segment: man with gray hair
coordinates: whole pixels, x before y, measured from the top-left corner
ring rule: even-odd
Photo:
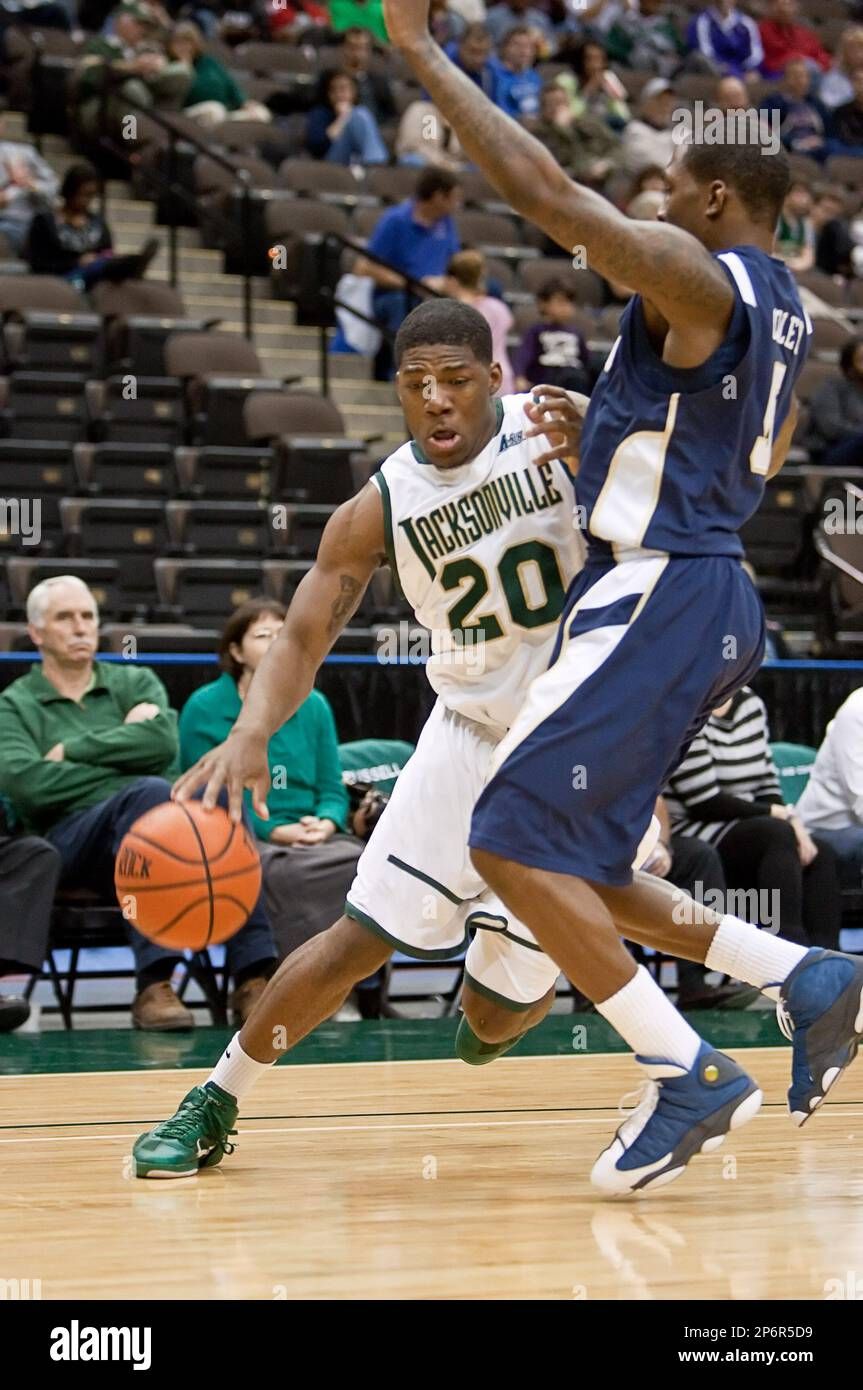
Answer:
[[[130,662],[108,663],[95,661],[99,620],[95,597],[81,580],[72,575],[46,579],[29,593],[27,611],[30,636],[43,658],[0,695],[0,792],[8,797],[25,829],[43,835],[59,852],[62,862],[62,887],[87,886],[113,899],[114,859],[125,833],[142,814],[170,799],[170,780],[178,752],[177,724],[164,687],[152,670]],[[162,949],[129,926],[129,936],[136,963],[137,989],[131,1016],[136,1027],[160,1031],[190,1028],[194,1018],[171,988],[170,980],[180,956]],[[231,1011],[243,1020],[275,967],[276,950],[261,900],[244,927],[228,944],[228,962],[235,986]]]

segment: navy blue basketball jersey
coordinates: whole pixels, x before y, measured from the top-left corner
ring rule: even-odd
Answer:
[[[577,490],[578,504],[586,509],[590,555],[607,555],[642,549],[689,555],[743,555],[737,532],[760,505],[775,438],[788,414],[794,385],[807,357],[812,325],[800,302],[794,279],[783,262],[752,246],[742,246],[716,256],[735,288],[736,302],[725,340],[704,364],[695,368],[676,368],[663,363],[648,338],[640,296],[633,297],[621,317],[619,334],[592,395],[583,430]]]

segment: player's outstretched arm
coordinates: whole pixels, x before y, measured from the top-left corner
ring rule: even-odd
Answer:
[[[384,13],[391,38],[456,134],[469,159],[480,169],[508,203],[567,250],[583,247],[589,267],[643,294],[673,328],[710,325],[720,332],[725,331],[733,306],[733,292],[727,278],[706,249],[686,231],[661,223],[632,222],[595,192],[571,180],[539,141],[496,107],[445,55],[428,33],[429,0],[384,0]]]
[[[251,788],[255,813],[267,820],[266,798],[270,783],[267,753],[269,738],[292,716],[311,692],[318,669],[359,604],[374,571],[386,561],[383,508],[379,490],[370,482],[357,496],[339,507],[325,528],[314,567],[298,586],[282,629],[256,671],[235,726],[225,742],[208,752],[175,783],[173,797],[183,801],[205,786],[204,807],[213,807],[223,786],[228,790],[230,816],[237,822],[241,818],[243,789]]]

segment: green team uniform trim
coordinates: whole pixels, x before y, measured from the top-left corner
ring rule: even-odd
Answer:
[[[466,924],[467,928],[473,925],[476,929],[489,931],[503,936],[526,949],[542,953],[542,948],[536,943],[528,942],[508,930],[508,919],[494,914],[478,911],[467,918]],[[490,925],[490,922],[504,922],[503,926]]]
[[[490,1001],[499,1005],[513,1012],[520,1013],[526,1012],[533,1008],[539,1000],[527,1002],[517,1002],[502,995],[485,985],[480,983],[465,969],[464,974],[464,981],[474,992]],[[513,1045],[507,1040],[507,1046]]]
[[[394,584],[400,597],[405,597],[401,585],[396,557],[392,518],[392,505],[388,482],[380,469],[372,478],[378,489],[382,500],[384,525],[385,549]]]
[[[382,939],[394,949],[412,958],[423,960],[446,960],[459,955],[468,945],[468,935],[466,931],[462,941],[452,946],[439,949],[425,950],[404,942],[389,933],[373,918],[347,900],[345,900],[345,915],[355,920]]]
[[[393,855],[388,855],[388,861],[403,871],[411,875],[439,892],[455,905],[460,907],[466,900],[454,895],[450,890],[433,878],[403,861]]]

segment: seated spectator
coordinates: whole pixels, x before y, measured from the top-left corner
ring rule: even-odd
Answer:
[[[863,155],[863,66],[852,73],[853,96],[851,100],[835,109],[833,116],[832,140],[829,146],[830,153],[850,155]]]
[[[489,99],[494,97],[496,81],[495,65],[492,61],[493,47],[491,36],[483,24],[471,23],[467,28],[459,41],[450,43],[445,50],[457,67],[479,87]]]
[[[58,191],[58,179],[53,170],[31,145],[2,138],[4,117],[0,114],[0,233],[6,236],[16,255],[21,255],[25,248],[30,227],[35,212],[46,206],[51,206]]]
[[[810,834],[831,847],[838,859],[840,880],[845,887],[859,889],[863,884],[863,688],[858,688],[849,695],[829,724],[810,773],[808,782],[795,808]]]
[[[608,56],[602,44],[586,38],[567,50],[566,56],[573,69],[573,74],[558,74],[555,81],[570,93],[574,112],[579,116],[588,112],[602,120],[614,130],[621,130],[630,119],[630,110],[627,102],[626,91],[620,79],[608,68]]]
[[[840,355],[840,370],[817,388],[809,404],[810,418],[806,443],[816,462],[827,465],[838,470],[863,463],[863,337],[856,337],[843,345]]]
[[[791,184],[784,201],[777,227],[774,254],[786,262],[790,270],[795,273],[807,271],[815,265],[815,230],[811,219],[812,201],[812,192],[808,182],[796,178]]]
[[[489,324],[492,334],[494,359],[502,368],[502,380],[499,392],[501,396],[511,394],[514,390],[514,375],[506,341],[514,322],[511,310],[501,299],[489,295],[487,291],[485,257],[477,250],[462,250],[452,257],[447,267],[446,292],[452,297],[470,305],[479,311]]]
[[[529,28],[521,26],[510,31],[505,38],[500,48],[500,59],[493,64],[495,72],[494,102],[505,113],[515,118],[534,116],[538,113],[543,80],[534,67],[537,55],[536,42]]]
[[[658,165],[647,165],[638,172],[633,178],[624,202],[624,208],[627,209],[636,198],[641,194],[648,191],[653,192],[667,193],[667,181],[665,170]]]
[[[467,162],[454,130],[430,101],[420,99],[410,104],[403,114],[396,137],[395,148],[398,164],[439,168],[455,172],[463,171]]]
[[[450,43],[459,42],[465,33],[467,26],[467,21],[450,7],[448,0],[430,0],[429,21],[429,30],[435,41],[444,49]]]
[[[797,0],[768,0],[767,17],[759,22],[759,29],[763,51],[761,70],[766,78],[778,78],[784,71],[788,62],[795,58],[804,58],[823,72],[827,72],[832,64],[832,56],[822,45],[814,28],[796,22],[799,8]]]
[[[667,78],[673,76],[682,66],[687,50],[673,12],[665,0],[640,0],[639,5],[623,12],[609,30],[605,41],[610,60],[632,69],[647,72]]]
[[[812,70],[806,60],[797,57],[788,62],[778,91],[767,98],[764,104],[767,109],[777,111],[779,115],[781,142],[790,153],[803,154],[819,160],[827,156],[827,131],[830,116],[815,95]]]
[[[111,133],[122,130],[123,119],[129,112],[129,104],[166,111],[180,111],[193,76],[186,64],[169,60],[160,32],[160,24],[146,4],[132,3],[119,6],[111,15],[111,33],[93,38],[86,46],[73,82],[72,103],[76,111],[76,121],[82,133],[91,138],[100,133],[105,107]],[[106,82],[111,90],[106,104],[102,96]]]
[[[653,78],[643,88],[639,108],[639,117],[630,121],[623,133],[621,141],[621,159],[623,168],[635,174],[648,165],[667,168],[677,147],[674,136],[673,118],[677,105],[677,98],[671,83],[664,78]]]
[[[215,58],[205,52],[203,34],[196,24],[185,22],[177,25],[172,29],[167,44],[168,57],[188,67],[191,74],[191,84],[184,95],[183,112],[206,127],[212,127],[227,119],[269,121],[273,118],[269,108],[259,102],[248,99],[229,71]]]
[[[816,194],[812,209],[811,218],[816,237],[815,258],[816,267],[828,275],[851,279],[856,273],[854,262],[855,241],[851,234],[846,214],[846,202],[844,193],[840,188],[826,187]]]
[[[532,30],[532,36],[537,47],[542,44],[546,53],[550,52],[554,41],[553,28],[547,13],[527,0],[501,0],[501,2],[490,5],[487,10],[485,24],[496,47],[501,52],[507,35],[516,28]]]
[[[516,379],[516,391],[527,391],[539,384],[554,385],[586,394],[593,388],[593,374],[590,369],[588,346],[574,318],[576,299],[573,291],[565,280],[551,279],[537,293],[538,322],[525,331],[513,362]]]
[[[271,739],[268,748],[271,788],[266,800],[270,819],[262,820],[251,808],[251,797],[246,793],[246,811],[255,835],[261,840],[267,910],[281,959],[339,919],[363,845],[346,831],[350,798],[343,782],[334,720],[328,701],[316,690]],[[255,670],[279,633],[287,610],[273,599],[252,599],[235,610],[224,626],[218,650],[223,675],[194,692],[184,705],[179,722],[181,768],[185,770],[226,739],[236,720]]]
[[[818,89],[818,95],[823,106],[832,110],[850,101],[854,96],[851,75],[854,71],[863,66],[863,25],[855,24],[843,30],[832,65],[828,71],[822,75]]]
[[[317,101],[308,114],[305,147],[313,157],[340,164],[348,165],[355,162],[364,166],[389,163],[389,153],[374,118],[368,109],[358,104],[358,89],[354,78],[344,72],[328,71],[320,77]]]
[[[739,77],[732,75],[725,75],[717,79],[710,104],[722,111],[748,109],[751,104],[749,92],[745,82]]]
[[[395,336],[404,318],[416,302],[413,292],[407,289],[404,276],[408,275],[432,289],[442,292],[446,268],[451,258],[461,247],[453,216],[462,202],[462,191],[456,175],[445,169],[428,168],[419,174],[414,197],[384,212],[376,225],[368,242],[369,251],[387,261],[393,268],[389,269],[361,256],[354,269],[356,275],[370,277],[375,285],[372,305],[374,317]],[[380,379],[388,379],[391,373],[391,355],[382,352],[376,368]]]
[[[67,279],[81,290],[88,290],[101,281],[108,280],[115,282],[142,277],[159,250],[159,240],[149,239],[137,255],[114,255],[110,230],[102,216],[91,207],[99,193],[98,174],[92,165],[82,162],[68,167],[60,189],[61,203],[56,209],[36,213],[31,222],[26,249],[26,258],[33,273],[58,276]]]
[[[350,28],[360,28],[368,30],[380,43],[388,44],[389,40],[383,14],[382,0],[330,0],[329,7],[330,25],[335,32],[340,33]]]
[[[61,867],[60,855],[56,849],[44,839],[37,836],[12,833],[10,810],[7,803],[0,799],[0,981],[5,977],[40,972],[47,955],[51,915]],[[0,993],[0,1033],[14,1030],[27,1021],[31,1009],[26,999]]]
[[[716,0],[716,3],[699,13],[690,21],[686,35],[687,48],[699,54],[712,71],[720,74],[737,76],[752,80],[756,79],[763,59],[763,46],[756,21],[735,7],[734,0]]]
[[[541,97],[540,118],[532,131],[566,172],[581,182],[600,189],[611,172],[617,167],[620,150],[620,137],[600,118],[588,111],[578,116],[574,113],[570,97],[561,85],[555,82],[544,87]]]
[[[326,5],[315,0],[267,0],[264,7],[267,29],[270,39],[279,42],[288,42],[303,41],[307,31],[316,27],[328,26],[329,18]]]
[[[811,837],[796,810],[784,804],[770,748],[767,716],[763,701],[747,686],[715,710],[669,781],[667,795],[674,833],[713,843],[720,856],[729,888],[758,893],[754,924],[779,931],[782,937],[806,946],[837,949],[841,918],[841,906],[835,854],[825,842]]]
[[[371,70],[374,51],[372,37],[368,30],[353,27],[346,30],[342,36],[340,56],[341,70],[353,78],[357,88],[359,106],[367,108],[378,123],[395,120],[398,112],[390,81],[384,73]]]
[[[161,682],[150,669],[129,663],[95,662],[99,621],[96,601],[86,585],[71,575],[42,581],[28,594],[27,611],[30,637],[43,657],[27,674],[16,679],[0,694],[0,790],[8,797],[24,830],[42,835],[58,850],[62,861],[61,887],[86,887],[114,902],[114,859],[125,834],[141,815],[168,800],[178,751],[176,720]],[[181,955],[160,947],[127,925],[136,966],[137,988],[131,1016],[136,1027],[160,1031],[190,1028],[194,1017],[171,989],[170,980]],[[245,926],[227,944],[229,968],[236,983],[231,1005],[235,1018],[244,1020],[273,970],[276,949],[260,899]]]

